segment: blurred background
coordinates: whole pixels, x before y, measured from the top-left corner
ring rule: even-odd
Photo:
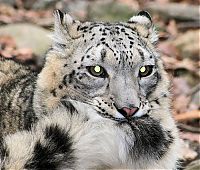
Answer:
[[[184,160],[182,166],[188,170],[193,170],[200,169],[200,111],[200,73],[199,69],[200,65],[200,10],[199,6],[200,0],[155,0],[153,1],[147,0],[62,0],[0,0],[0,55],[6,58],[10,58],[26,65],[29,65],[33,70],[40,71],[43,64],[45,54],[51,43],[51,41],[48,37],[53,28],[53,17],[52,13],[54,9],[60,9],[71,14],[75,18],[84,21],[90,20],[95,21],[126,21],[140,10],[147,10],[151,15],[159,33],[160,40],[157,46],[161,54],[167,71],[168,71],[172,84],[173,102],[172,107],[174,116],[178,124],[180,131],[180,135],[182,139]]]

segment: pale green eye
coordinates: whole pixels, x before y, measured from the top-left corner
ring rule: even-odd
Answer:
[[[90,74],[96,77],[105,77],[106,73],[105,69],[102,67],[98,65],[94,66],[88,66],[87,68]]]
[[[140,77],[144,77],[148,76],[152,73],[153,69],[153,66],[151,65],[145,65],[147,66],[142,66],[139,70],[139,75]]]
[[[102,69],[101,68],[100,66],[96,66],[95,65],[94,70],[96,73],[100,73]]]
[[[143,73],[146,71],[146,67],[144,66],[140,68],[140,72]]]

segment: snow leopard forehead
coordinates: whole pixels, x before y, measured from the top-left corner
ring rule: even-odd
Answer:
[[[95,57],[102,61],[109,60],[109,59],[105,57],[110,57],[111,63],[114,64],[119,65],[123,63],[121,62],[127,62],[126,64],[132,67],[136,64],[141,60],[146,61],[144,60],[149,60],[149,61],[153,58],[155,58],[157,54],[147,45],[149,43],[144,39],[143,39],[139,33],[136,28],[131,27],[125,23],[92,23],[88,26],[84,26],[79,29],[83,31],[82,35],[83,41],[83,49],[85,46],[86,50],[85,53],[89,53],[88,52],[93,50],[93,53],[97,53]],[[112,55],[110,54],[106,54],[108,53],[112,53]]]
[[[53,48],[61,53],[64,57],[73,56],[74,60],[79,60],[81,57],[81,63],[86,57],[90,58],[92,56],[87,54],[88,52],[93,53],[93,60],[100,59],[99,55],[101,55],[101,60],[104,60],[104,57],[112,55],[105,55],[110,51],[113,55],[110,59],[115,61],[115,63],[111,62],[110,64],[114,64],[119,65],[123,62],[127,62],[128,66],[132,67],[136,64],[142,59],[143,61],[152,59],[158,57],[153,45],[157,40],[157,35],[153,25],[150,17],[148,13],[144,12],[140,12],[137,16],[134,16],[127,22],[110,23],[100,22],[86,22],[82,23],[74,19],[70,16],[59,11],[56,11],[55,14],[56,17],[55,22],[55,30],[53,36]],[[72,52],[73,50],[73,55],[67,54]]]
[[[55,18],[55,26],[54,33],[52,37],[55,45],[62,45],[66,47],[70,47],[72,43],[76,42],[75,40],[79,39],[84,38],[84,43],[90,42],[93,40],[99,40],[100,38],[102,42],[106,36],[111,41],[115,41],[119,42],[123,40],[127,43],[130,42],[129,47],[125,48],[131,48],[134,40],[134,44],[144,38],[144,41],[148,41],[148,43],[153,44],[157,42],[158,38],[155,29],[152,23],[150,15],[146,12],[142,11],[138,13],[138,15],[132,17],[126,22],[111,23],[109,22],[87,22],[81,23],[80,21],[74,20],[69,14],[64,14],[58,10],[54,12]],[[146,46],[146,42],[143,45]],[[140,47],[142,44],[139,43]]]

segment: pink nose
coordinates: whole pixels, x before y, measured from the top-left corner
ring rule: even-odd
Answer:
[[[122,109],[125,111],[128,117],[135,115],[133,114],[137,112],[138,108],[136,107],[129,108],[123,107]]]

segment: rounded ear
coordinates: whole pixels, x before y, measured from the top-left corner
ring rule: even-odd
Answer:
[[[60,23],[61,24],[63,20],[64,16],[64,12],[63,14],[60,10],[56,10],[53,12],[54,18],[55,16],[55,21],[56,23]]]
[[[146,11],[140,11],[137,15],[130,18],[128,22],[129,23],[136,23],[144,25],[148,28],[150,28],[152,25],[152,20],[150,14]]]
[[[150,14],[146,11],[141,11],[136,15],[141,16],[147,17],[152,23],[152,20]]]
[[[60,10],[55,10],[54,13],[55,20],[54,31],[55,32],[65,33],[65,37],[67,32],[68,34],[68,36],[72,38],[72,39],[80,37],[79,36],[79,32],[78,34],[77,27],[81,25],[80,21],[74,20],[69,14],[61,12]]]
[[[74,25],[78,23],[80,24],[80,22],[76,20],[73,19],[69,14],[65,13],[63,13],[63,12],[59,10],[55,10],[54,13],[55,20],[55,24],[60,24],[57,26],[61,26],[61,25],[66,28],[67,28]]]
[[[157,42],[158,38],[158,36],[154,26],[152,22],[152,20],[150,14],[146,11],[140,11],[137,15],[130,18],[128,22],[128,23],[131,27],[135,27],[140,34],[140,35],[144,36],[144,37],[149,39],[151,42],[151,43],[155,44]]]
[[[55,10],[53,14],[55,18],[54,21],[54,31],[52,36],[51,37],[53,41],[53,46],[54,48],[63,49],[66,47],[70,47],[73,40],[78,38],[81,36],[81,32],[76,28],[80,27],[81,23],[78,21],[73,19],[70,15],[59,10]]]

